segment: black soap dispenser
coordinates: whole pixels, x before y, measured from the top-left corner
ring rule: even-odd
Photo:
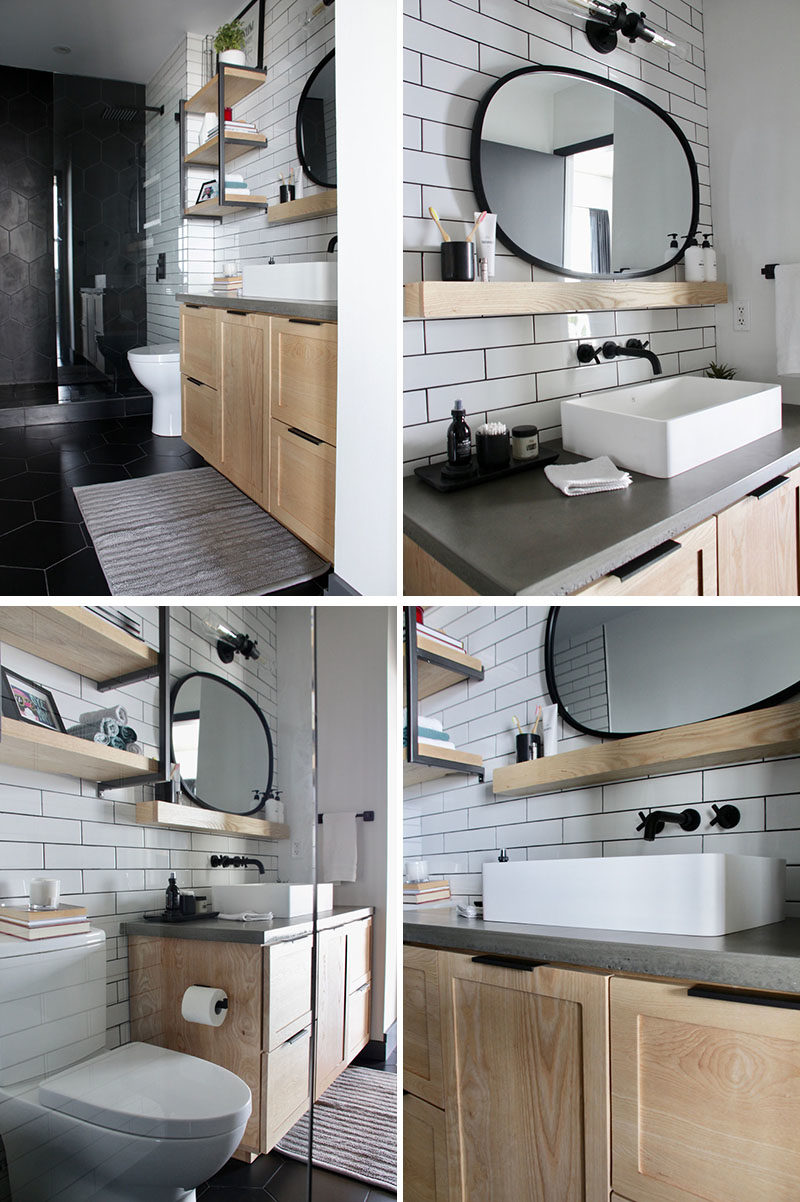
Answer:
[[[165,895],[165,910],[169,916],[177,915],[180,911],[180,892],[177,885],[174,873],[171,873]]]
[[[453,419],[447,431],[447,462],[442,469],[443,478],[460,479],[477,473],[472,459],[471,432],[466,420],[463,402],[457,399],[451,412]]]

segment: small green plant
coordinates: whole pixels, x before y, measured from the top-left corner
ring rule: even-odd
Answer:
[[[705,370],[704,375],[709,378],[732,379],[737,375],[736,369],[726,364],[722,364],[711,361]]]
[[[214,40],[214,49],[218,54],[227,50],[245,50],[245,31],[239,19],[233,21],[222,25],[216,32]]]

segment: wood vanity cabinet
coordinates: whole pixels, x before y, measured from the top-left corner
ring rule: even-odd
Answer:
[[[220,472],[258,504],[265,502],[265,486],[269,476],[268,410],[265,401],[265,384],[269,360],[269,318],[259,314],[226,309],[220,311],[218,322],[218,343],[221,421]]]
[[[697,1202],[797,1202],[800,1178],[800,1016],[797,999],[705,986],[715,997],[690,996],[688,984],[613,978],[611,985],[612,1182],[615,1195],[630,1202]]]
[[[798,571],[798,488],[800,484],[800,468],[770,481],[718,515],[719,581],[719,596],[759,595],[774,596],[796,596],[800,593]]]
[[[317,1038],[314,1098],[318,1098],[338,1076],[369,1040],[369,1008],[371,988],[371,945],[372,919],[365,919],[358,922],[320,931],[318,937],[317,962]]]
[[[717,551],[715,519],[711,518],[674,539],[666,541],[649,556],[643,556],[590,584],[575,595],[620,596],[700,596],[717,594]]]
[[[409,1059],[404,1074],[406,1129],[417,1137],[404,1139],[406,1202],[475,1202],[517,1202],[521,1197],[536,1202],[607,1202],[609,1192],[607,975],[503,958],[495,963],[460,953],[422,953],[406,948],[409,980],[405,995],[404,1039],[409,1038]],[[441,1042],[442,1109],[429,1099],[438,1097],[439,1038]]]

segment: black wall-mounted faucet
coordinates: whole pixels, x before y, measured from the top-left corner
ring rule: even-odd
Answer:
[[[260,875],[264,875],[265,871],[263,864],[259,859],[251,857],[237,856],[232,857],[225,855],[220,856],[215,854],[211,856],[210,861],[211,867],[234,868],[244,868],[251,865],[257,867]]]
[[[663,831],[667,823],[673,823],[680,826],[682,830],[689,832],[697,829],[700,825],[701,819],[697,810],[688,808],[679,813],[658,810],[652,811],[646,816],[641,810],[638,815],[641,821],[635,830],[644,832],[644,839],[651,842],[655,840],[656,835]]]
[[[629,338],[624,347],[612,341],[606,341],[601,348],[603,357],[610,360],[619,355],[642,358],[646,358],[651,364],[654,375],[662,375],[662,366],[658,357],[651,351],[647,349],[650,343],[642,343],[641,339]],[[595,349],[591,344],[579,343],[577,350],[577,356],[580,363],[585,364],[593,362],[600,364],[600,350]]]

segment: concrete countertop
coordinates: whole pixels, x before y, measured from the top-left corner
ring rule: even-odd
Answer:
[[[572,593],[612,570],[717,513],[776,476],[800,465],[800,406],[784,405],[782,430],[668,480],[635,474],[628,490],[568,498],[551,485],[541,469],[449,494],[440,494],[414,476],[406,478],[404,490],[404,533],[481,595],[564,595]],[[582,458],[562,450],[560,442],[543,444],[543,449],[558,451],[560,464],[578,462]]]
[[[121,927],[121,934],[205,941],[256,944],[266,945],[297,938],[312,932],[312,915],[306,915],[293,918],[277,918],[264,922],[240,922],[216,919],[203,919],[181,923],[151,922],[140,919],[126,920]],[[328,929],[353,921],[372,916],[372,907],[336,907],[331,911],[318,914],[317,929]]]
[[[800,919],[787,919],[782,922],[718,937],[675,936],[490,922],[480,919],[464,919],[452,908],[421,914],[404,912],[404,942],[450,950],[524,957],[618,972],[800,994]]]
[[[193,304],[219,308],[294,317],[299,317],[317,321],[337,322],[337,305],[333,303],[321,303],[239,296],[223,295],[202,291],[190,294],[176,294],[176,300],[180,303]]]

